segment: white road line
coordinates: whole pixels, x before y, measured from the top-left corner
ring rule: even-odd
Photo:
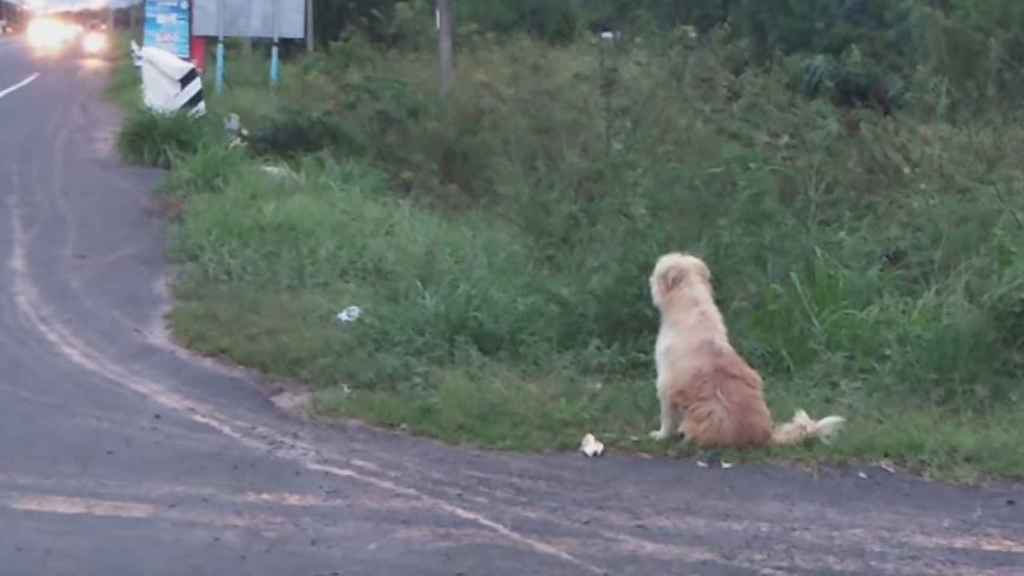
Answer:
[[[24,80],[4,90],[0,91],[0,99],[16,91],[17,90],[26,86],[35,80],[39,77],[39,73],[35,73]]]

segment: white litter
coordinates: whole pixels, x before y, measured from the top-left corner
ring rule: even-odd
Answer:
[[[580,449],[586,456],[591,457],[603,455],[604,450],[604,444],[597,440],[593,434],[589,433],[583,437]]]
[[[344,324],[349,324],[354,322],[360,318],[363,312],[361,308],[357,306],[350,306],[337,315],[337,320]]]
[[[296,174],[290,170],[284,167],[269,165],[261,166],[262,171],[273,177],[281,179],[296,179],[298,178]]]
[[[718,463],[722,469],[729,469],[734,468],[735,464],[723,460]],[[698,467],[707,469],[713,467],[708,462],[698,459],[696,463]]]
[[[867,474],[863,472],[859,472],[858,475],[861,479],[868,480],[869,478]]]
[[[230,146],[244,145],[244,140],[249,134],[248,130],[242,125],[240,117],[237,113],[230,113],[224,120],[224,125],[225,131],[230,140]]]

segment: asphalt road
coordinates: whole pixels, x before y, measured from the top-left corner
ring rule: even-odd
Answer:
[[[0,97],[0,491],[0,576],[268,575],[625,575],[1024,574],[1024,494],[1019,486],[967,489],[942,486],[872,468],[811,474],[774,467],[698,468],[693,462],[608,455],[591,461],[578,454],[515,456],[457,449],[351,424],[326,426],[291,417],[272,400],[273,384],[193,357],[169,344],[161,319],[166,309],[163,223],[149,210],[148,195],[162,174],[120,165],[113,147],[119,116],[101,97],[109,66],[75,57],[56,62],[34,61],[23,46],[0,39],[0,93],[33,77],[32,81]]]

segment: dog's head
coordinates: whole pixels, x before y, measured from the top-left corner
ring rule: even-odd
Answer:
[[[710,290],[711,273],[706,264],[699,258],[690,254],[676,252],[663,255],[659,258],[649,279],[653,303],[660,308],[671,295],[685,289],[691,289],[695,286],[702,286]]]

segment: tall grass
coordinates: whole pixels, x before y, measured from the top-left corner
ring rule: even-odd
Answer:
[[[1011,123],[949,124],[933,115],[944,94],[930,78],[920,78],[908,88],[912,108],[891,118],[804,99],[791,90],[802,63],[782,59],[768,72],[739,67],[741,49],[716,40],[703,47],[684,41],[606,45],[582,42],[558,49],[521,39],[498,44],[477,40],[460,54],[458,86],[447,103],[436,102],[430,54],[398,50],[382,54],[355,39],[286,67],[289,80],[268,106],[264,87],[239,85],[211,104],[216,114],[238,111],[262,144],[243,153],[214,144],[185,152],[167,188],[189,199],[173,250],[184,271],[174,329],[195,348],[317,385],[319,409],[461,440],[505,447],[570,446],[589,430],[627,447],[656,422],[651,351],[657,321],[645,283],[656,256],[676,248],[696,251],[710,262],[719,301],[738,347],[766,377],[770,404],[782,417],[795,407],[850,415],[852,426],[838,446],[806,453],[816,457],[893,458],[909,465],[1024,476],[1019,434],[1009,423],[1021,416],[1022,341],[1024,337],[1021,171],[1014,158],[1024,132]],[[290,163],[295,176],[269,175],[257,166],[272,156]],[[339,324],[333,316],[352,303],[366,310],[355,324]],[[323,118],[316,131],[295,128]]]

